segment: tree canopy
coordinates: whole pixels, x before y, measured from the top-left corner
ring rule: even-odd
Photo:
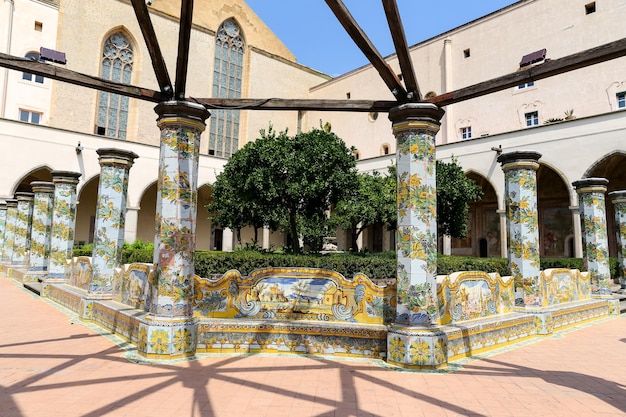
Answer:
[[[351,241],[350,250],[359,251],[357,240],[360,234],[370,226],[377,224],[390,224],[395,223],[396,213],[396,186],[395,169],[389,168],[389,175],[383,176],[377,170],[371,174],[365,173],[358,173],[358,187],[348,193],[346,197],[337,203],[332,213],[331,220],[331,225],[350,231]]]
[[[328,129],[316,129],[290,136],[285,132],[278,133],[271,128],[260,131],[260,138],[248,143],[231,157],[214,185],[214,200],[208,207],[212,220],[221,225],[238,230],[246,226],[260,227],[266,224],[271,229],[289,233],[291,249],[296,252],[300,251],[299,239],[300,235],[315,250],[321,249],[322,239],[328,232],[326,212],[349,191],[357,187],[356,163],[351,151],[344,142]]]
[[[438,160],[436,168],[437,204],[437,212],[439,233],[458,238],[465,238],[467,234],[468,212],[470,203],[481,200],[483,193],[481,187],[465,175],[462,168],[453,157],[452,161],[448,163]]]

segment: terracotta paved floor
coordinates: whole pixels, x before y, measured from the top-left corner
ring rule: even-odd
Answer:
[[[79,323],[72,324],[72,317],[25,291],[14,281],[0,277],[0,417],[143,416],[408,416],[626,416],[626,317],[622,316],[479,360],[468,362],[452,373],[416,373],[391,370],[373,362],[332,360],[289,356],[212,356],[193,361],[162,365],[137,364],[124,359],[124,350],[89,327]]]

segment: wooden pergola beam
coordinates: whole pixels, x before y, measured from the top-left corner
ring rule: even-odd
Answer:
[[[181,16],[179,34],[178,52],[176,69],[175,90],[175,98],[182,101],[185,97],[188,64],[190,40],[192,25],[193,10],[194,4],[193,0],[182,0],[181,5]]]
[[[357,23],[344,4],[341,0],[325,0],[327,4],[346,31],[355,43],[364,54],[379,74],[389,89],[399,102],[405,102],[407,97],[407,93],[396,74],[386,62]]]
[[[239,98],[230,99],[228,98],[193,98],[191,99],[203,105],[208,109],[229,109],[256,110],[293,111],[320,111],[381,112],[387,112],[392,108],[398,105],[397,101],[374,100],[343,100],[321,99],[281,99],[277,98],[263,99]]]
[[[151,21],[148,9],[144,0],[131,0],[132,5],[150,56],[160,90],[166,96],[172,97],[173,91],[171,82],[163,56],[160,49],[154,28]]]
[[[532,81],[536,81],[610,60],[626,56],[626,37],[619,40],[561,58],[552,60],[547,60],[541,64],[522,69],[514,73],[499,77],[457,90],[437,96],[427,101],[437,105],[441,107],[486,95],[520,85]]]
[[[437,96],[427,101],[436,104],[441,107],[493,93],[531,81],[539,80],[614,59],[626,56],[626,38],[558,59],[553,60],[510,74]],[[189,100],[205,104],[210,109],[281,110],[303,110],[367,112],[373,111],[386,112],[398,105],[398,101],[372,100],[326,100],[304,99],[282,99],[274,98],[268,99],[190,98]],[[92,76],[86,75],[60,67],[23,58],[0,53],[0,67],[26,72],[77,85],[118,94],[151,102],[159,102],[170,99],[159,91],[118,83]]]
[[[75,85],[86,87],[98,90],[130,97],[157,103],[170,99],[161,92],[153,90],[120,83],[93,76],[87,75],[61,67],[20,57],[0,53],[0,67],[4,67],[10,69],[18,71],[26,72]]]
[[[383,0],[382,2],[396,51],[403,78],[408,94],[407,99],[410,101],[420,101],[422,98],[409,52],[408,44],[401,19],[396,0]]]

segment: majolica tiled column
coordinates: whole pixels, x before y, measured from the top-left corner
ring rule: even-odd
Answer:
[[[389,330],[387,346],[387,358],[391,362],[404,367],[436,367],[447,362],[447,351],[445,335],[431,328],[439,322],[436,291],[437,247],[435,136],[439,128],[444,111],[432,104],[420,103],[410,103],[393,108],[389,114],[397,144],[397,197],[398,210],[396,251],[397,255],[397,303],[395,324]]]
[[[4,250],[5,234],[6,226],[7,210],[7,206],[6,202],[0,202],[0,259],[1,261],[2,253]]]
[[[516,151],[502,154],[496,159],[501,163],[505,178],[505,199],[507,222],[507,240],[509,265],[517,286],[523,286],[524,293],[523,300],[526,307],[542,307],[543,299],[542,285],[540,281],[540,264],[537,195],[536,171],[539,167],[538,161],[542,154],[534,151]]]
[[[5,225],[4,242],[2,253],[2,262],[7,264],[11,263],[13,255],[14,240],[15,232],[15,223],[17,220],[17,200],[13,199],[6,199],[7,212]]]
[[[584,266],[590,274],[593,291],[599,295],[611,296],[610,284],[610,272],[606,216],[605,195],[607,190],[608,180],[604,178],[586,178],[572,183],[578,194],[584,253]]]
[[[153,284],[156,288],[150,301],[149,314],[140,328],[138,350],[145,355],[158,358],[168,358],[195,354],[195,322],[193,318],[194,271],[193,255],[195,250],[195,237],[197,202],[197,188],[200,136],[205,128],[205,120],[211,115],[203,106],[188,102],[172,101],[158,104],[155,109],[158,115],[158,125],[161,130],[159,168],[156,215],[156,230],[154,259],[156,276]]]
[[[15,196],[18,202],[17,207],[17,216],[15,224],[14,242],[13,249],[12,264],[19,268],[28,267],[29,257],[31,232],[34,194],[29,192],[17,192]]]
[[[623,289],[626,287],[626,190],[610,192],[608,195],[614,205],[615,217],[615,223],[617,242],[619,267],[621,272],[620,281]]]
[[[55,187],[52,219],[51,236],[51,242],[47,281],[56,280],[65,280],[66,261],[71,258],[73,249],[76,211],[76,192],[79,179],[82,174],[77,172],[59,171],[53,171],[52,174]]]
[[[50,182],[35,181],[31,183],[31,187],[34,194],[33,215],[31,234],[31,246],[28,271],[28,276],[24,279],[34,280],[44,277],[48,267],[50,248],[53,203],[55,190],[54,183]]]
[[[112,281],[115,268],[121,265],[122,248],[124,241],[124,229],[129,171],[138,155],[133,152],[112,148],[102,148],[97,150],[101,169],[95,221],[92,261],[92,274],[88,290],[90,294],[110,295],[112,290]]]

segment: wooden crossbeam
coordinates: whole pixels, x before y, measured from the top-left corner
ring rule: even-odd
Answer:
[[[200,98],[202,99],[193,98],[193,100],[203,105],[209,109],[234,109],[257,110],[285,110],[298,111],[296,110],[311,111],[317,110],[326,111],[374,112],[387,112],[392,108],[398,105],[397,101],[371,100],[341,100],[319,99],[281,99],[277,98],[265,99],[258,99]]]
[[[18,71],[26,72],[46,77],[55,80],[66,82],[71,84],[108,92],[157,103],[170,99],[161,92],[153,90],[120,83],[84,74],[61,67],[24,58],[0,53],[0,67],[3,67]]]
[[[410,101],[419,101],[422,99],[409,51],[408,45],[396,0],[383,0],[382,2],[396,51],[403,78],[407,91],[407,99]]]
[[[175,86],[175,97],[180,100],[185,99],[185,94],[187,74],[191,31],[192,27],[193,5],[194,4],[193,0],[182,0],[181,7],[181,17],[179,33],[179,38]]]
[[[400,102],[405,102],[407,98],[407,93],[396,74],[386,62],[357,23],[344,4],[341,0],[325,0],[327,4],[354,42],[364,54],[379,74],[396,99]]]
[[[173,94],[172,86],[165,62],[159,46],[154,28],[151,21],[145,0],[130,0],[134,10],[151,59],[153,68],[162,94],[171,98]]]
[[[493,93],[531,81],[535,81],[618,58],[626,56],[626,38],[557,59],[553,60],[510,74],[437,96],[426,101],[436,104],[441,107]],[[303,99],[267,99],[189,98],[212,108],[263,110],[305,110],[367,112],[371,111],[386,112],[399,104],[395,101],[373,100],[325,100]],[[118,83],[87,75],[49,64],[0,53],[0,67],[26,72],[77,85],[118,94],[151,102],[160,102],[170,99],[160,92],[144,88]]]
[[[434,97],[428,101],[441,107],[475,98],[517,86],[530,81],[535,81],[618,58],[626,56],[626,37],[619,40],[561,58],[547,61],[541,64],[522,69],[517,72],[483,82]]]

